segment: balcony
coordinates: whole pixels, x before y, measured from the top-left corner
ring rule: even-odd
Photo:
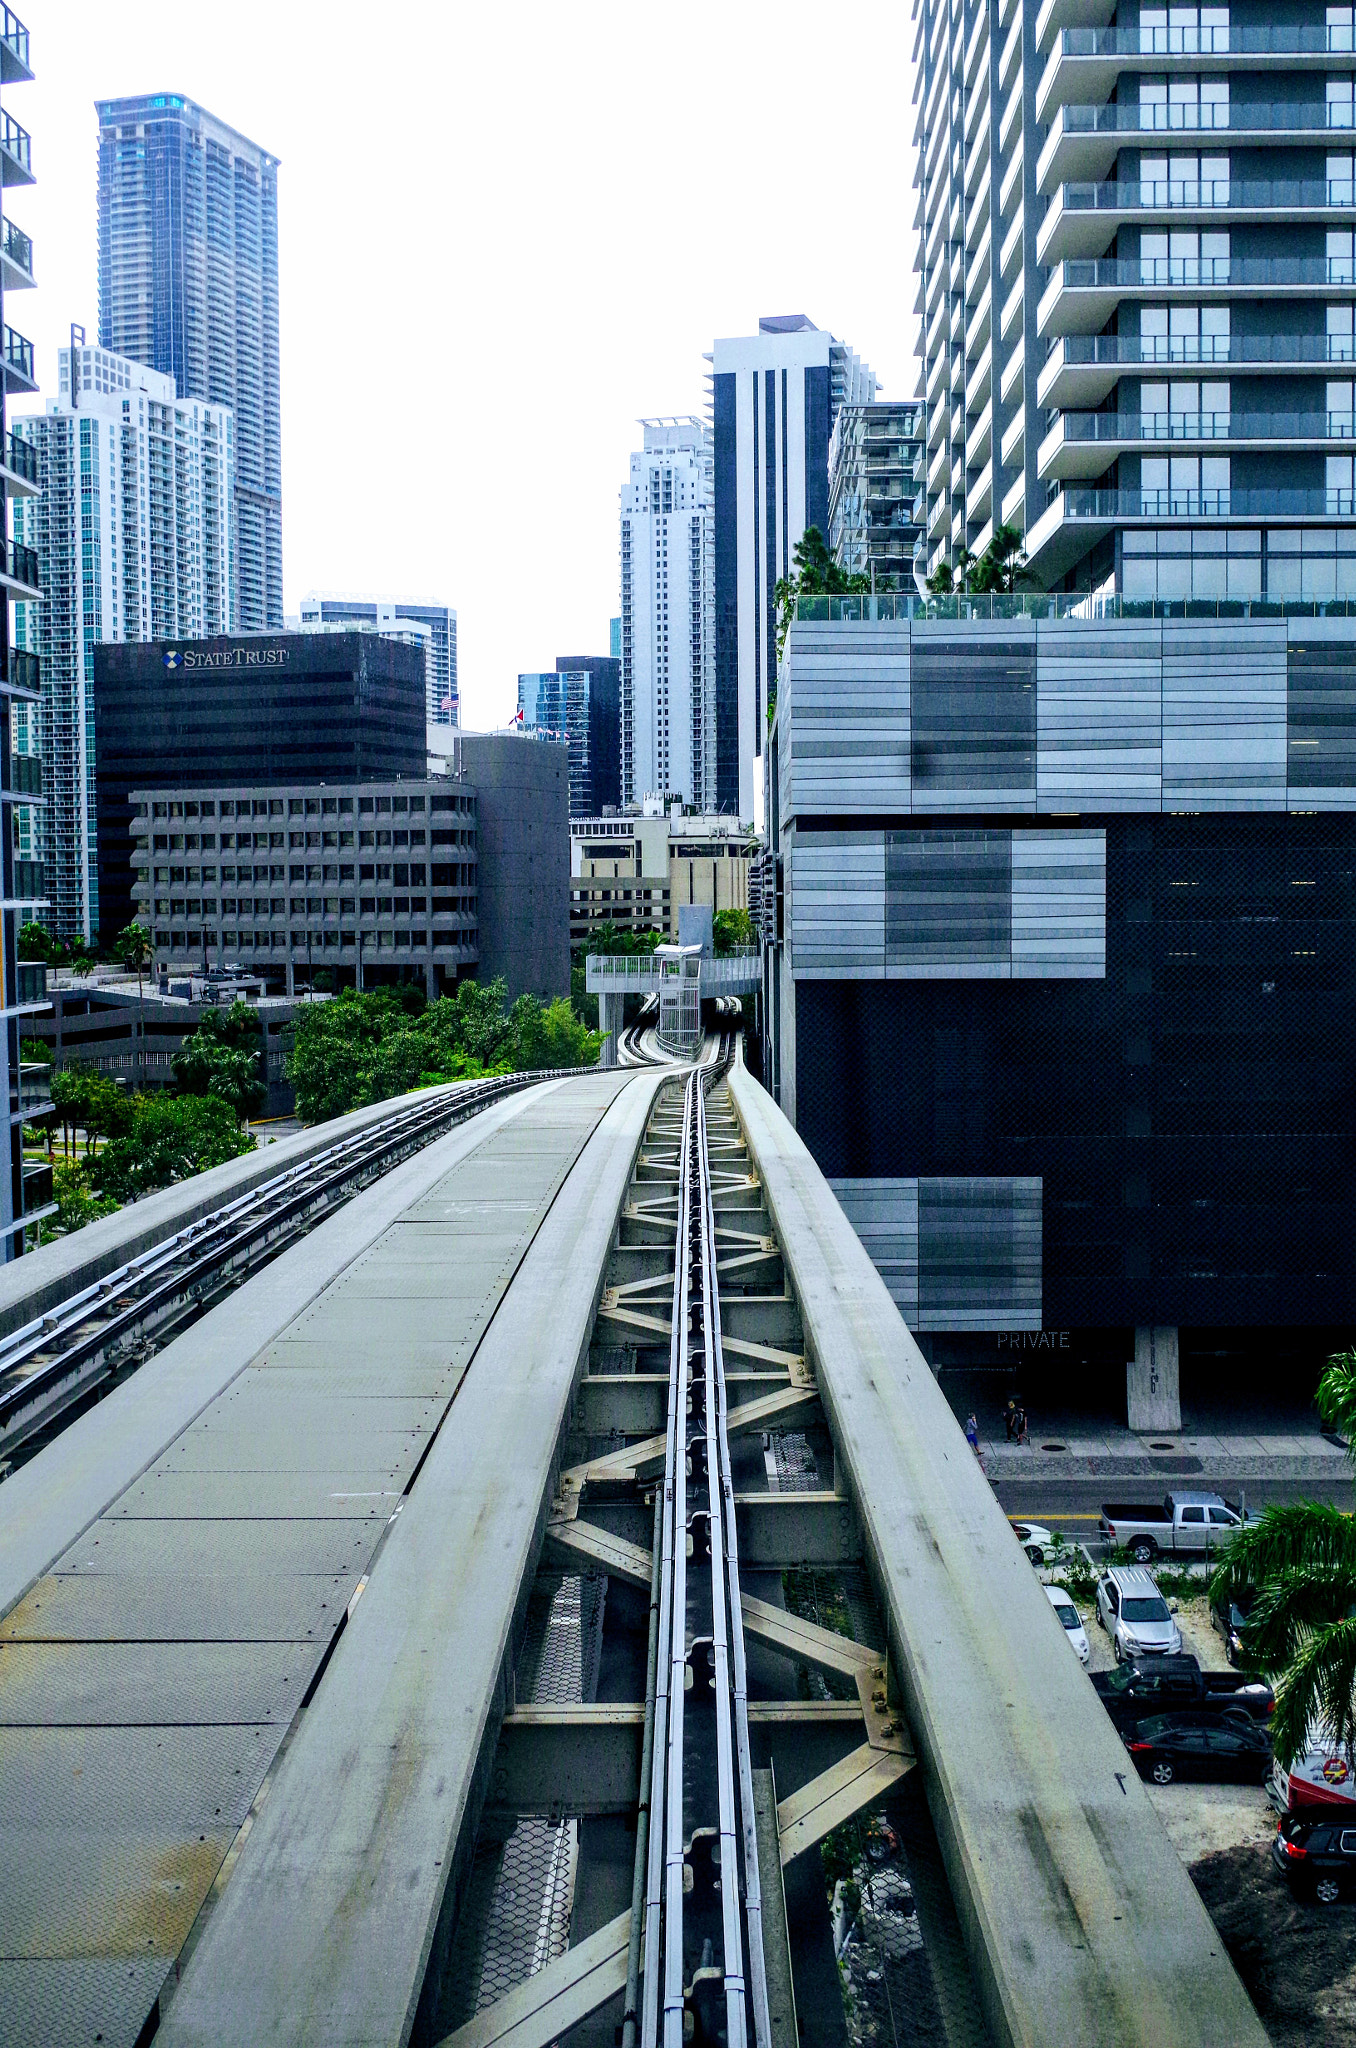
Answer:
[[[8,395],[32,394],[37,391],[33,343],[5,324],[3,331],[5,390]]]
[[[1058,417],[1041,443],[1037,468],[1042,479],[1091,479],[1102,475],[1120,453],[1174,447],[1209,447],[1213,452],[1256,451],[1353,443],[1353,413],[1316,411],[1268,413],[1214,412],[1110,413],[1068,412]]]
[[[1066,29],[1096,29],[1108,25],[1115,11],[1115,0],[1043,0],[1037,15],[1035,38],[1038,52],[1042,57],[1047,56],[1057,34]]]
[[[31,136],[7,111],[0,109],[0,182],[5,188],[34,183],[31,163]]]
[[[44,898],[44,877],[43,864],[39,861],[21,859],[16,857],[14,861],[14,900],[24,904],[42,902]]]
[[[43,794],[42,758],[36,755],[12,753],[10,759],[11,772],[10,789],[14,795],[38,798]]]
[[[1036,116],[1043,125],[1052,121],[1054,107],[1074,103],[1103,104],[1109,100],[1123,71],[1161,72],[1178,68],[1199,72],[1203,57],[1212,73],[1259,68],[1258,59],[1283,59],[1287,69],[1356,70],[1356,39],[1350,26],[1229,24],[1214,28],[1071,27],[1061,31],[1037,87]]]
[[[27,695],[36,700],[39,695],[41,679],[39,657],[25,649],[11,647],[9,654],[9,666],[8,685],[11,691]]]
[[[1168,521],[1221,521],[1244,524],[1275,520],[1304,523],[1327,523],[1356,520],[1356,494],[1349,490],[1299,489],[1245,490],[1105,490],[1082,486],[1059,489],[1036,521],[1027,527],[1025,541],[1030,568],[1045,582],[1065,573],[1099,540],[1119,525]]]
[[[42,1004],[47,998],[47,963],[20,961],[17,966],[17,980],[16,991],[18,1004]]]
[[[11,432],[6,439],[4,460],[0,464],[0,481],[5,495],[15,498],[37,496],[40,488],[37,451],[31,444]]]
[[[0,540],[0,584],[14,597],[37,600],[42,595],[38,580],[38,558],[35,550],[14,540]]]
[[[0,283],[6,291],[32,288],[35,282],[33,271],[33,245],[30,238],[8,217],[0,223]]]
[[[1024,368],[1024,337],[1019,334],[1015,345],[1003,366],[1000,382],[1000,399],[1005,406],[1013,401],[1015,395],[1023,388]]]
[[[1069,257],[1091,257],[1101,255],[1120,227],[1131,225],[1163,227],[1170,218],[1175,229],[1195,225],[1214,226],[1236,214],[1286,224],[1298,216],[1315,222],[1351,223],[1356,206],[1356,182],[1350,179],[1164,179],[1061,185],[1053,195],[1037,236],[1037,261],[1051,264]]]
[[[0,83],[7,84],[31,81],[33,76],[29,60],[29,32],[6,4],[0,7]]]
[[[1322,374],[1337,363],[1349,368],[1356,359],[1356,343],[1351,335],[1308,334],[1275,336],[1226,333],[1164,336],[1066,335],[1055,340],[1038,375],[1037,404],[1068,409],[1094,408],[1106,398],[1126,369],[1214,366],[1248,367],[1261,372]]]
[[[1312,145],[1318,135],[1352,138],[1352,127],[1333,121],[1333,114],[1352,110],[1321,103],[1232,104],[1207,102],[1197,104],[1105,105],[1070,104],[1058,107],[1037,161],[1037,190],[1047,196],[1062,182],[1103,180],[1130,137],[1151,143],[1161,137],[1172,143],[1184,137],[1205,144],[1227,137],[1230,146]]]
[[[1156,258],[1142,255],[1137,259],[1070,259],[1056,265],[1040,301],[1037,326],[1041,334],[1098,333],[1124,297],[1158,296],[1179,291],[1215,299],[1243,293],[1250,297],[1293,297],[1297,288],[1342,297],[1356,295],[1356,264],[1350,258],[1278,257]]]
[[[1004,468],[1020,468],[1024,459],[1024,436],[1026,407],[1022,405],[1018,407],[1003,433],[1000,444],[1000,460]]]
[[[51,1070],[45,1063],[35,1062],[24,1062],[20,1067],[19,1084],[19,1106],[25,1118],[51,1109]]]

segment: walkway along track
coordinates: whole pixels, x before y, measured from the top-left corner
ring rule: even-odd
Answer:
[[[530,1073],[456,1085],[430,1099],[394,1108],[388,1116],[179,1231],[0,1341],[0,1476],[6,1456],[50,1425],[122,1367],[139,1363],[227,1292],[370,1183],[452,1127],[517,1089],[562,1075]]]

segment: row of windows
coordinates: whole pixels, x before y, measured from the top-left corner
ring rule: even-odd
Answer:
[[[152,915],[179,921],[206,918],[210,923],[225,918],[252,917],[258,920],[312,915],[334,917],[422,916],[429,913],[429,900],[423,896],[389,897],[281,897],[223,898],[218,905],[210,899],[159,897],[151,904]],[[432,900],[432,915],[464,916],[476,914],[475,896],[435,896]]]
[[[326,948],[354,952],[357,943],[353,932],[293,930],[286,932],[252,932],[246,929],[173,932],[159,928],[154,935],[154,946],[160,954],[178,954],[201,958],[206,946],[207,952],[277,952],[303,956]],[[454,950],[463,954],[478,948],[478,929],[412,928],[386,928],[362,934],[364,950],[389,949],[405,951]]]
[[[292,851],[354,847],[355,837],[353,832],[220,834],[220,851],[277,851],[286,848]],[[357,847],[421,848],[426,844],[427,834],[421,829],[360,830],[356,835]],[[153,834],[154,852],[190,851],[217,852],[217,834]],[[472,833],[434,831],[432,838],[434,846],[470,847],[475,843]],[[147,851],[144,838],[133,841],[134,854]]]
[[[356,807],[353,797],[320,798],[222,799],[219,806],[220,817],[287,817],[352,815]],[[434,811],[472,813],[474,801],[464,797],[435,796],[427,803],[422,795],[400,795],[357,798],[358,814]],[[218,816],[217,799],[185,800],[152,801],[151,811],[154,818],[206,818]],[[145,817],[148,809],[145,803],[132,804],[133,817]]]

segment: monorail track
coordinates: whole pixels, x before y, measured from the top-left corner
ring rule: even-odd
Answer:
[[[391,1115],[297,1165],[167,1238],[0,1341],[0,1475],[98,1389],[143,1362],[159,1346],[377,1178],[459,1123],[520,1088],[562,1075],[554,1071],[498,1077],[454,1087],[436,1097],[392,1110]]]

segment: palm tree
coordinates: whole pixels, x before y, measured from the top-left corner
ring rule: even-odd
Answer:
[[[131,922],[119,935],[114,948],[117,956],[127,966],[136,970],[138,982],[138,1035],[140,1043],[140,1086],[145,1090],[145,1049],[143,976],[152,951],[149,931],[137,922]]]
[[[1356,1517],[1331,1504],[1310,1501],[1268,1506],[1259,1521],[1239,1534],[1211,1581],[1212,1595],[1237,1597],[1249,1588],[1257,1591],[1243,1636],[1246,1653],[1276,1684],[1276,1705],[1271,1724],[1276,1757],[1287,1768],[1306,1748],[1310,1728],[1319,1723],[1350,1757],[1356,1748]],[[1356,1350],[1331,1357],[1315,1398],[1324,1427],[1343,1436],[1356,1458]]]

